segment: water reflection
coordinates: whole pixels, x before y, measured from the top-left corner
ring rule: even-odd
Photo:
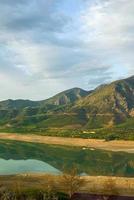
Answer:
[[[53,168],[61,171],[65,168],[70,169],[73,165],[77,166],[79,174],[98,175],[104,175],[123,176],[134,177],[134,154],[125,153],[121,152],[113,152],[100,150],[81,147],[82,148],[76,147],[67,147],[63,146],[51,145],[40,144],[20,142],[10,141],[0,141],[0,158],[6,160],[13,159],[8,161],[9,165],[9,173],[15,172],[18,165],[20,172],[27,171],[37,172],[40,171],[49,172],[53,172]],[[4,170],[5,166],[1,164],[5,161],[0,161],[0,170]],[[23,161],[27,159],[29,161]],[[46,171],[46,169],[49,170],[51,171]]]
[[[54,174],[60,174],[60,171],[48,164],[44,162],[36,160],[31,159],[27,160],[15,160],[9,159],[11,160],[0,159],[0,175],[7,175],[23,173],[36,172],[36,173],[38,172],[42,172]]]

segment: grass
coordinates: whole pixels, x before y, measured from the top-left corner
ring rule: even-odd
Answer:
[[[66,127],[64,128],[57,128],[53,127],[49,128],[44,127],[44,128],[30,126],[26,127],[21,126],[17,128],[6,128],[2,127],[0,128],[0,132],[10,133],[27,134],[33,134],[47,136],[53,136],[66,137],[83,138],[96,139],[115,140],[134,140],[134,130],[133,126],[131,126],[128,128],[125,127],[125,123],[124,125],[117,126],[112,128],[100,128],[96,129],[80,128],[74,127],[74,129],[72,125],[72,127],[67,129]],[[132,122],[128,121],[133,125],[133,120]]]
[[[40,175],[38,176],[33,174],[25,176],[24,175],[10,176],[0,176],[0,180],[1,184],[0,189],[0,196],[3,190],[3,193],[7,192],[7,194],[11,194],[9,192],[15,193],[17,196],[19,200],[22,199],[27,199],[28,197],[32,200],[33,199],[41,200],[42,199],[40,195],[44,194],[48,194],[52,195],[53,194],[59,197],[58,200],[65,200],[69,199],[67,194],[66,193],[66,188],[61,185],[61,182],[62,176]],[[100,176],[102,177],[83,177],[83,185],[80,189],[79,187],[79,192],[83,192],[83,191],[90,194],[101,194],[106,195],[110,194],[119,195],[130,196],[134,195],[133,179],[129,178],[111,177],[104,177]],[[24,198],[19,198],[19,197],[23,197]],[[49,189],[48,187],[49,184]]]

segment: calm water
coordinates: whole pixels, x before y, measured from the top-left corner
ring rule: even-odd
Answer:
[[[35,172],[35,173],[39,172],[43,172],[53,174],[60,174],[60,171],[48,164],[44,162],[36,160],[28,159],[30,160],[15,160],[9,159],[11,160],[0,159],[0,175],[8,175],[22,173]]]
[[[3,140],[4,141],[0,140],[0,174],[15,174],[19,173],[38,172],[42,172],[56,174],[63,170],[63,168],[70,169],[75,165],[78,169],[78,174],[99,175],[106,175],[119,176],[134,177],[134,154],[125,153],[121,152],[113,152],[94,149],[87,148],[71,147],[67,147],[55,145],[38,144],[32,143],[19,142]]]

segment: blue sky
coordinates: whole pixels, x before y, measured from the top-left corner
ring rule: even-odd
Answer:
[[[114,80],[134,75],[134,19],[134,0],[48,0],[0,0],[0,89],[0,100],[11,98],[16,99],[20,98],[37,100],[47,98],[61,91],[74,87],[80,87],[87,90],[93,89],[100,84],[108,83]]]

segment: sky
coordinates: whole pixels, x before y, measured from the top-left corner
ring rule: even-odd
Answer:
[[[88,90],[92,89],[101,84],[108,83],[115,80],[134,75],[134,0],[0,0],[0,100],[9,99],[27,99],[38,100],[45,99],[69,88],[78,87]]]

